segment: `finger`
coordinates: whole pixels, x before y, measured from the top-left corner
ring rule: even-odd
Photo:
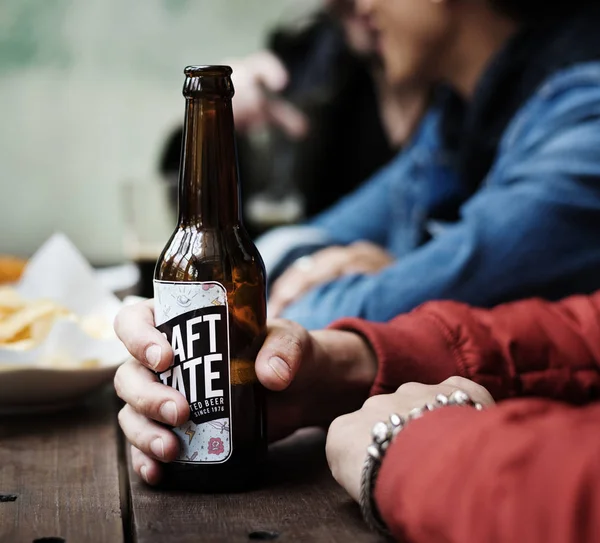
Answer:
[[[118,396],[139,413],[151,419],[173,426],[181,426],[189,417],[189,406],[187,401],[181,393],[171,387],[159,383],[155,375],[135,360],[129,360],[120,367],[115,376],[114,383]]]
[[[377,272],[393,263],[394,259],[392,255],[380,247],[369,242],[360,241],[354,243],[348,247],[349,255],[348,262],[344,265],[343,274],[368,274]]]
[[[148,300],[124,308],[120,311],[115,320],[114,327],[117,335],[134,358],[155,371],[164,371],[171,365],[173,358],[173,351],[167,339],[155,328],[154,319],[154,300]]]
[[[440,384],[449,386],[455,389],[459,389],[467,393],[472,400],[486,406],[491,405],[495,403],[493,398],[487,389],[471,380],[458,376],[452,376]]]
[[[298,294],[302,292],[300,287],[301,277],[297,270],[290,268],[277,279],[272,286],[268,301],[268,314],[269,318],[279,318],[284,309],[295,300]],[[295,279],[297,276],[298,280]]]
[[[273,285],[270,293],[268,310],[270,318],[278,318],[286,307],[300,298],[302,295],[315,286],[323,282],[324,274],[319,272],[315,265],[310,269],[301,269],[293,265],[277,279]]]
[[[257,80],[265,86],[270,92],[280,92],[288,85],[289,79],[289,75],[284,65],[275,55],[268,51],[261,51],[253,56],[252,61],[252,66],[256,74]]]
[[[271,99],[267,101],[266,116],[269,121],[280,128],[291,138],[297,140],[303,139],[308,134],[309,128],[309,121],[307,116],[299,109],[288,101],[281,99]]]
[[[173,461],[177,457],[179,450],[179,445],[176,437],[174,433],[168,429],[154,422],[137,412],[130,405],[125,405],[119,412],[118,417],[119,423],[123,432],[130,443],[146,455],[159,461],[164,462],[168,462]]]
[[[290,321],[281,320],[273,322],[270,326],[268,334],[256,360],[256,373],[261,383],[269,390],[280,391],[288,387],[296,375],[303,362],[311,356],[313,350],[311,337],[306,330],[299,325]]]
[[[335,247],[320,250],[312,255],[297,259],[273,284],[269,298],[269,317],[278,318],[283,310],[311,288],[339,277],[347,248]]]
[[[162,467],[159,462],[149,457],[133,446],[131,448],[131,455],[132,465],[135,471],[147,484],[154,485],[158,484],[162,476]]]
[[[301,271],[303,285],[306,290],[318,285],[334,280],[340,276],[352,258],[352,249],[347,247],[342,247],[334,246],[317,252],[308,258],[308,263],[303,259],[298,259],[290,269]]]

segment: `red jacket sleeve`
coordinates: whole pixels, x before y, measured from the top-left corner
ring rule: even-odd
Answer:
[[[394,392],[403,382],[438,383],[455,374],[475,381],[486,387],[496,399],[528,395],[583,403],[600,396],[600,292],[590,296],[576,296],[557,303],[533,299],[502,305],[490,310],[474,308],[456,302],[431,302],[386,324],[365,322],[359,319],[345,319],[335,322],[332,328],[356,331],[369,341],[378,358],[378,374],[372,390],[373,394]]]
[[[458,542],[597,543],[600,538],[600,408],[598,404],[578,409],[546,400],[512,400],[483,412],[457,407],[440,409],[408,424],[388,450],[376,483],[375,498],[382,517],[396,538],[414,543]]]

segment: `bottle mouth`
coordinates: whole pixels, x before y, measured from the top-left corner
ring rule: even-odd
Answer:
[[[234,89],[231,79],[232,69],[228,66],[220,66],[189,66],[184,69],[185,79],[183,90],[184,97],[189,98],[200,98],[215,99],[224,98],[229,99],[233,97],[234,93]]]
[[[230,66],[222,65],[194,65],[188,66],[184,69],[184,74],[189,77],[226,77],[231,75],[233,70]]]

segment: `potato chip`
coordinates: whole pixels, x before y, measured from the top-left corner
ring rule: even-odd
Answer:
[[[0,287],[0,349],[9,349],[15,351],[24,351],[36,348],[47,338],[58,319],[68,320],[77,323],[86,334],[95,339],[107,339],[113,336],[112,326],[104,317],[96,316],[88,316],[82,319],[61,305],[53,301],[44,299],[32,300],[23,299],[16,290],[10,287]],[[99,363],[96,361],[79,362],[80,367],[94,367]],[[60,364],[73,365],[73,362],[62,360]]]
[[[9,255],[0,255],[0,283],[13,283],[19,280],[28,261]]]
[[[90,315],[80,320],[80,326],[86,334],[95,339],[111,339],[114,333],[111,322],[107,320],[104,316]]]
[[[12,311],[24,307],[26,303],[14,288],[3,286],[5,287],[0,286],[0,311]]]
[[[30,338],[26,339],[15,341],[1,345],[2,348],[7,349],[14,351],[26,351],[31,350],[37,347],[37,343]]]
[[[4,319],[0,325],[0,344],[10,341],[13,337],[39,320],[51,316],[55,317],[67,314],[69,312],[52,301],[38,301],[29,304],[13,313]]]

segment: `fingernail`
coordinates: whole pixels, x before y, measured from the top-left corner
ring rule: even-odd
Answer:
[[[281,380],[285,382],[289,382],[291,377],[291,370],[287,363],[280,357],[275,356],[270,358],[268,364],[271,368]]]
[[[161,459],[164,459],[164,444],[162,439],[160,438],[156,438],[152,442],[151,441],[150,448],[153,454],[157,457]]]
[[[140,472],[141,476],[146,483],[149,483],[148,474],[148,469],[146,465],[143,465],[140,470]]]
[[[165,421],[173,426],[175,426],[177,422],[177,407],[174,401],[167,401],[161,406],[160,410],[160,414],[164,421]]]
[[[146,349],[145,354],[146,360],[149,365],[154,369],[157,367],[161,360],[161,355],[162,353],[160,345],[153,344]]]

